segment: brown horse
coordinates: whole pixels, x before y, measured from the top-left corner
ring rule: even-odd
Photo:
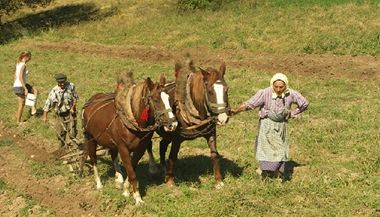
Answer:
[[[226,69],[225,63],[222,63],[219,69],[209,68],[205,70],[200,68],[200,71],[196,71],[192,64],[192,61],[189,62],[190,73],[185,73],[179,64],[176,65],[175,105],[172,107],[175,111],[177,120],[179,124],[176,131],[172,132],[166,132],[160,128],[157,131],[163,139],[160,142],[160,162],[162,166],[166,167],[165,181],[168,186],[174,186],[173,174],[174,164],[177,159],[181,143],[186,140],[192,140],[199,137],[204,137],[207,141],[211,153],[214,175],[216,183],[215,187],[220,188],[224,185],[222,181],[222,176],[220,171],[219,156],[216,145],[216,124],[225,125],[228,121],[229,106],[228,101],[228,89],[224,77]],[[165,162],[166,151],[170,143],[172,144],[170,150],[169,159]],[[147,150],[150,156],[150,161],[154,161],[150,145]],[[169,95],[173,95],[172,91]]]
[[[149,78],[128,88],[124,96],[128,99],[125,104],[126,108],[120,110],[115,100],[120,95],[102,93],[94,95],[86,104],[82,114],[85,139],[85,152],[89,155],[91,163],[93,167],[97,189],[103,188],[97,169],[97,162],[96,149],[98,145],[108,148],[115,168],[115,183],[118,188],[124,185],[124,190],[123,195],[128,197],[130,193],[129,188],[131,184],[134,198],[137,204],[143,203],[138,188],[138,183],[135,171],[137,165],[144,153],[151,139],[153,134],[157,127],[162,126],[167,130],[175,130],[178,121],[173,120],[174,116],[170,107],[167,94],[163,92],[163,87],[165,83],[165,79],[162,75],[159,83],[153,83]],[[117,159],[118,152],[127,172],[128,179],[124,181]],[[129,155],[133,152],[132,159]]]

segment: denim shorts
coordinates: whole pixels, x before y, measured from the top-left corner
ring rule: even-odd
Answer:
[[[23,92],[25,92],[23,87],[14,87],[14,91],[15,95],[16,95],[20,97],[25,97],[25,93]],[[33,93],[33,87],[31,85],[27,84],[25,85],[28,91],[28,93]]]

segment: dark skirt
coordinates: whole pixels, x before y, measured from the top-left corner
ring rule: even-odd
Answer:
[[[259,161],[260,169],[263,171],[272,171],[274,172],[278,170],[279,171],[282,173],[284,173],[285,169],[285,162],[283,161],[277,162],[263,161]]]
[[[25,92],[24,87],[14,87],[14,91],[15,95],[19,96],[20,97],[25,97]],[[28,93],[33,93],[33,87],[29,84],[28,83],[25,85],[28,91]]]

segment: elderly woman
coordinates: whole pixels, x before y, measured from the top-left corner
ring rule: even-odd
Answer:
[[[270,82],[270,86],[264,89],[259,90],[256,94],[247,101],[242,103],[239,107],[232,109],[230,113],[234,114],[259,107],[259,132],[256,141],[256,158],[259,162],[260,170],[261,168],[263,178],[274,178],[279,176],[280,174],[282,178],[285,170],[285,162],[289,160],[289,150],[287,124],[290,118],[296,118],[307,109],[309,103],[300,93],[295,90],[289,88],[288,78],[283,73],[276,73],[272,78]],[[291,104],[296,104],[297,108],[291,110]]]

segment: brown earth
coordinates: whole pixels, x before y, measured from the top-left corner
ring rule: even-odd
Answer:
[[[189,53],[197,64],[201,66],[210,66],[219,65],[222,60],[226,62],[227,67],[236,68],[241,68],[260,71],[278,72],[280,71],[286,74],[297,74],[309,76],[315,76],[321,79],[326,79],[340,77],[358,80],[380,78],[380,61],[379,56],[370,56],[366,55],[360,56],[349,56],[347,55],[341,56],[329,54],[282,54],[254,53],[243,50],[226,50],[220,51],[203,48],[188,48],[180,50],[169,51],[156,48],[147,49],[137,48],[129,48],[110,46],[104,46],[74,42],[68,43],[56,43],[38,42],[40,43],[26,44],[22,45],[29,49],[55,50],[90,55],[95,55],[101,57],[112,57],[138,59],[149,62],[173,62],[178,59],[186,53]]]
[[[61,175],[48,178],[35,178],[25,166],[33,162],[48,164],[55,163],[55,156],[53,151],[48,149],[48,147],[55,147],[55,145],[43,140],[37,136],[31,135],[26,139],[19,133],[20,129],[11,129],[0,126],[0,140],[5,141],[11,141],[9,146],[2,147],[0,154],[0,176],[11,188],[15,188],[18,194],[21,194],[31,198],[41,206],[46,207],[55,212],[53,216],[80,216],[85,214],[87,216],[102,216],[99,210],[99,205],[96,198],[96,193],[90,184],[85,186],[73,185],[69,187],[65,186],[69,178]],[[19,209],[25,207],[25,202],[16,203],[24,198],[19,195],[13,196],[17,199],[11,197],[9,192],[0,192],[0,201],[3,206],[0,206],[0,216],[18,216]],[[31,216],[36,216],[47,215],[47,213],[41,213],[33,209],[28,211]],[[21,158],[18,153],[14,151],[21,150],[22,154]],[[13,144],[17,146],[15,150]]]
[[[221,61],[226,61],[227,67],[263,71],[275,72],[279,71],[314,77],[320,79],[338,78],[340,77],[353,80],[380,79],[380,61],[378,56],[339,56],[327,54],[319,55],[295,54],[270,54],[228,50],[218,51],[202,48],[194,48],[175,51],[168,51],[154,48],[150,49],[112,47],[89,44],[82,44],[77,42],[67,43],[27,42],[21,46],[29,49],[54,50],[92,55],[100,57],[133,58],[149,62],[160,62],[169,63],[173,62],[187,52],[191,54],[195,62],[201,65],[219,65]],[[45,147],[54,147],[54,144],[44,141],[36,135],[28,135],[27,139],[20,134],[20,129],[5,128],[0,121],[0,141],[6,141],[13,145],[6,146],[0,146],[0,178],[7,183],[18,192],[29,197],[39,204],[28,210],[29,216],[46,216],[50,213],[38,211],[39,205],[53,211],[55,216],[103,216],[93,182],[89,183],[84,186],[75,185],[65,186],[69,178],[61,175],[42,179],[35,178],[25,166],[31,162],[37,162],[47,164],[55,162],[54,152]],[[18,216],[18,210],[26,206],[25,196],[13,195],[6,190],[0,193],[0,216]],[[22,156],[11,146],[15,145],[23,152]],[[132,209],[129,205],[125,209]]]

